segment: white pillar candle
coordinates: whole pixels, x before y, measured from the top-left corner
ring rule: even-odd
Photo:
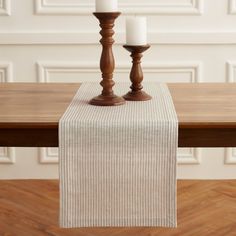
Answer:
[[[147,43],[147,21],[146,17],[128,17],[126,20],[126,44],[129,45],[146,45]]]
[[[96,0],[96,12],[117,12],[118,10],[118,0]]]

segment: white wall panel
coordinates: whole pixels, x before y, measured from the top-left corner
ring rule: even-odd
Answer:
[[[11,13],[10,8],[10,0],[0,0],[0,16],[10,16]]]
[[[66,77],[67,82],[73,82],[78,81],[78,78],[83,78],[80,80],[91,81],[97,81],[100,75],[99,66],[97,62],[64,62],[51,61],[47,62],[38,62],[38,82],[64,82]],[[145,81],[170,82],[189,82],[193,83],[201,81],[201,62],[183,62],[175,61],[177,62],[155,63],[149,63],[143,64],[143,71],[145,74]],[[126,81],[129,76],[130,70],[131,65],[130,64],[117,64],[115,71],[115,79]]]
[[[58,148],[40,148],[39,151],[39,160],[40,164],[57,164],[59,163],[58,154]]]
[[[201,154],[200,156],[201,151],[200,150],[202,149],[184,148],[180,148],[178,152],[178,164],[200,164],[201,162]],[[56,148],[40,148],[39,151],[39,159],[41,164],[58,164],[58,149]]]
[[[236,165],[236,149],[234,148],[228,148],[227,150],[226,148],[225,160],[225,164]]]
[[[145,0],[140,0],[136,1],[132,0],[119,0],[120,4],[120,9],[124,14],[117,19],[116,24],[116,31],[123,33],[125,26],[125,19],[126,13],[133,14],[137,13],[148,16],[149,32],[183,32],[187,33],[198,32],[225,32],[232,31],[235,26],[235,15],[230,13],[229,9],[235,9],[234,4],[235,1],[225,0]],[[18,32],[24,32],[28,34],[42,32],[40,33],[67,32],[69,33],[74,32],[98,32],[98,21],[92,14],[94,7],[89,5],[95,1],[91,0],[65,0],[61,1],[47,0],[11,0],[11,17],[1,17],[0,26],[0,31],[15,33]],[[81,16],[80,12],[84,13]]]
[[[185,164],[183,165],[190,164],[200,164],[201,162],[201,149],[186,148],[182,148],[178,150],[178,164]],[[56,148],[40,148],[39,151],[39,159],[41,164],[58,164],[59,160],[58,159],[58,149]]]
[[[0,45],[74,45],[99,45],[99,41],[101,37],[99,34],[99,29],[95,32],[74,32],[62,31],[58,32],[30,31],[10,32],[0,31]],[[175,32],[167,32],[161,31],[159,32],[150,32],[148,35],[148,42],[152,45],[236,45],[236,32],[181,32],[183,31]],[[116,45],[121,45],[125,44],[125,34],[119,32],[114,35]]]
[[[12,64],[9,62],[1,62],[0,60],[0,82],[11,82],[12,80]]]
[[[236,61],[228,61],[227,64],[228,82],[230,82],[235,83],[236,81]]]
[[[227,68],[228,82],[232,83],[236,83],[236,61],[228,61],[227,64]],[[226,148],[225,164],[232,164],[236,165],[236,148],[228,148],[227,150]]]
[[[4,62],[0,61],[0,83],[11,82],[12,80],[12,64],[9,62]],[[0,147],[0,164],[13,164],[15,163],[15,159],[14,150],[13,148]]]
[[[119,7],[123,14],[116,20],[114,53],[116,60],[116,69],[113,77],[116,82],[123,81],[128,82],[131,59],[128,52],[122,46],[125,42],[125,16],[136,14],[148,16],[148,40],[152,47],[145,54],[143,58],[143,66],[145,81],[202,83],[203,82],[236,82],[236,0],[119,0]],[[99,61],[101,52],[98,20],[91,14],[94,10],[94,0],[0,0],[0,82],[67,82],[100,81]],[[188,179],[215,179],[236,178],[236,149],[200,149],[187,148],[178,150],[178,177]],[[0,178],[58,178],[58,157],[57,148],[28,149],[22,148],[4,148],[0,149]]]
[[[236,13],[236,0],[229,0],[229,14],[235,15]]]
[[[131,1],[119,0],[119,9],[122,13],[131,14],[162,14],[166,15],[175,14],[186,15],[184,14],[191,15],[198,15],[202,14],[203,8],[203,0],[146,0],[145,2],[141,0]],[[36,0],[35,5],[36,3],[36,14],[63,15],[68,15],[79,14],[77,15],[85,14],[89,14],[94,11],[95,7],[94,2],[96,1],[90,0]]]
[[[0,147],[0,164],[14,164],[15,162],[15,156],[14,149],[12,148]]]
[[[199,148],[179,148],[178,153],[178,164],[182,164],[186,165],[187,164],[192,165],[197,164],[201,164],[202,157],[201,154],[201,149]]]

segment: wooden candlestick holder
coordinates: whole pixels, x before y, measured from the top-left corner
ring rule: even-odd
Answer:
[[[125,100],[132,101],[145,101],[150,100],[153,98],[141,89],[143,89],[142,83],[143,79],[143,74],[141,64],[142,53],[151,47],[148,45],[138,46],[124,45],[124,48],[130,52],[131,52],[131,56],[133,60],[132,63],[133,63],[132,68],[130,74],[130,79],[132,83],[131,87],[131,91],[127,93],[127,94],[123,96]]]
[[[116,84],[113,80],[113,73],[115,66],[115,62],[113,54],[112,47],[114,41],[112,37],[114,34],[114,30],[113,30],[115,19],[122,13],[118,12],[109,12],[107,13],[93,13],[99,21],[101,29],[100,33],[102,37],[100,41],[103,47],[100,62],[100,67],[102,74],[102,80],[100,83],[103,88],[101,95],[98,96],[92,99],[90,102],[91,105],[102,106],[114,106],[121,105],[125,103],[125,101],[123,97],[116,96],[111,88]]]

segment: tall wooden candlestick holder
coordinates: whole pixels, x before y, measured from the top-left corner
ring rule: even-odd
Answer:
[[[100,32],[102,38],[100,41],[103,47],[102,53],[100,61],[100,67],[102,74],[102,79],[101,83],[100,83],[103,88],[101,95],[98,96],[92,99],[90,102],[91,105],[102,106],[115,106],[124,104],[125,102],[124,98],[115,95],[112,88],[115,84],[113,80],[113,73],[115,66],[115,62],[112,49],[112,44],[113,46],[114,41],[112,37],[114,34],[114,30],[113,30],[115,19],[122,13],[118,12],[107,12],[105,13],[93,13],[100,22],[100,26],[102,30]]]
[[[138,46],[124,45],[124,48],[130,52],[131,52],[131,56],[133,60],[132,63],[133,63],[132,68],[130,74],[130,79],[132,83],[131,87],[131,91],[127,93],[127,94],[123,96],[125,100],[132,101],[145,101],[150,100],[153,98],[141,89],[143,89],[142,83],[143,79],[143,74],[141,64],[142,53],[151,47],[149,46],[151,45]]]

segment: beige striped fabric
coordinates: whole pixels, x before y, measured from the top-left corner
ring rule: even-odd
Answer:
[[[152,227],[176,227],[176,157],[178,138],[178,122],[174,106],[167,85],[154,83],[145,83],[145,90],[154,97],[151,101],[143,102],[127,102],[126,105],[114,107],[100,107],[88,105],[88,101],[93,97],[98,94],[101,89],[98,83],[83,83],[67,110],[59,122],[60,186],[60,226],[65,228],[82,227],[110,226],[117,227],[147,226]],[[126,94],[129,84],[116,84],[115,91],[119,95]]]

